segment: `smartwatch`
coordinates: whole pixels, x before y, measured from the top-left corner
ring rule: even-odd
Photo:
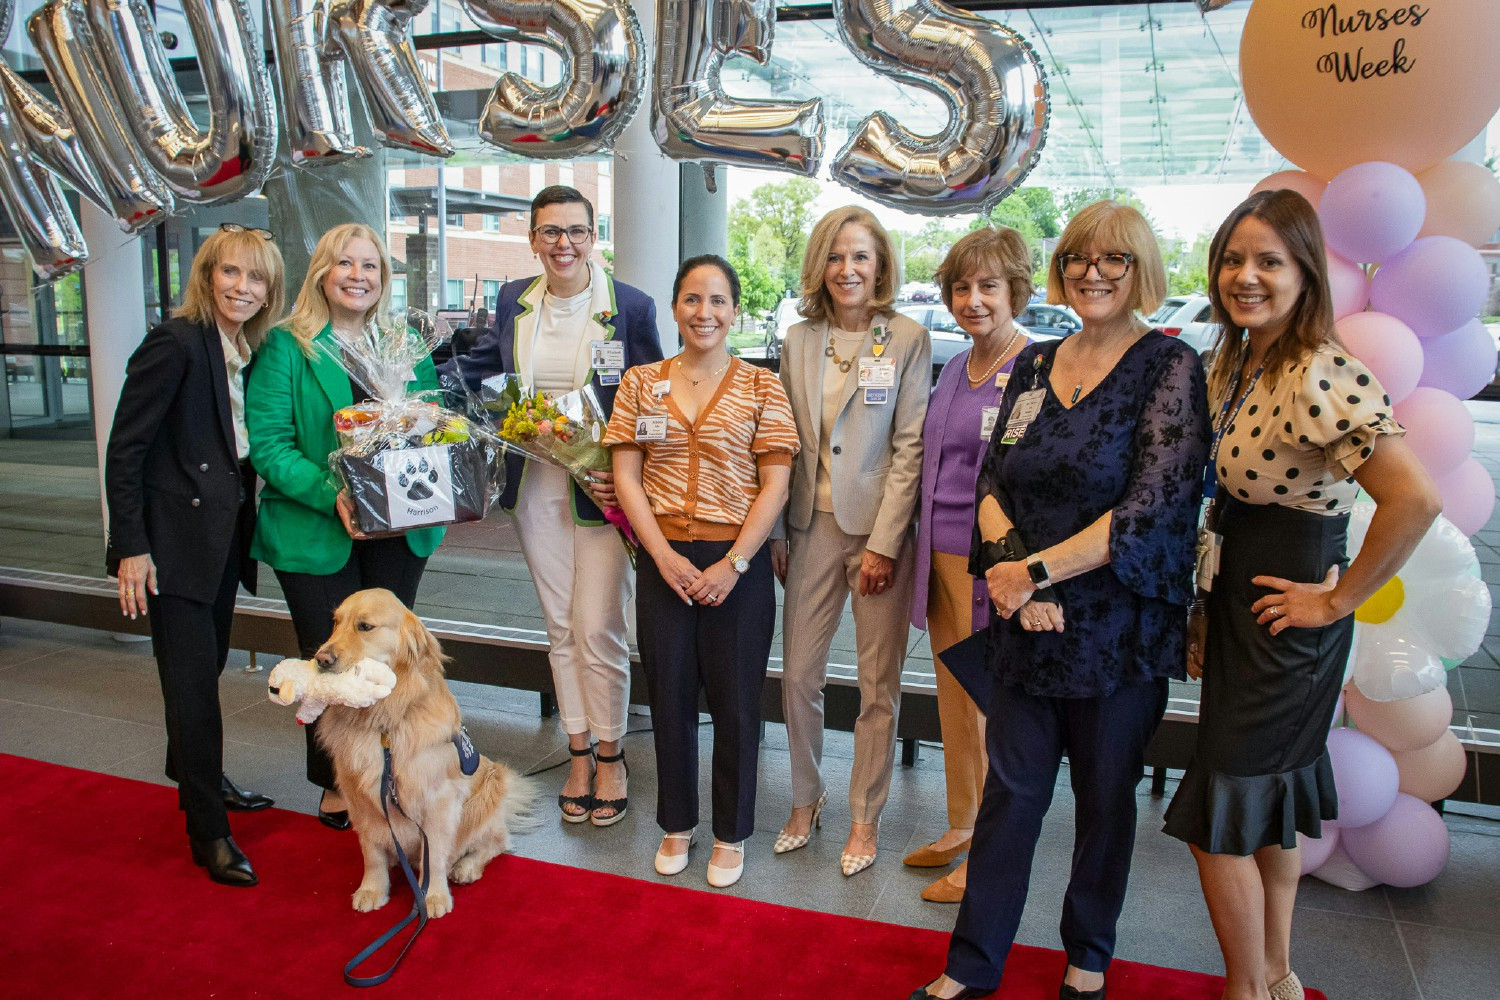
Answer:
[[[1046,589],[1051,583],[1050,576],[1045,563],[1040,556],[1034,554],[1029,557],[1026,564],[1030,578],[1036,590]]]
[[[725,557],[735,572],[739,574],[743,574],[747,572],[750,566],[749,560],[733,551],[730,551]]]

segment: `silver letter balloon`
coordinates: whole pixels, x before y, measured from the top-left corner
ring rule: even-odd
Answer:
[[[638,17],[627,0],[462,0],[470,16],[484,30],[501,39],[543,46],[557,53],[566,63],[560,82],[546,88],[512,72],[499,78],[483,110],[477,131],[484,140],[509,151],[532,158],[571,158],[611,147],[633,117],[642,98],[648,58]]]
[[[659,0],[652,128],[657,143],[666,155],[677,160],[712,160],[739,166],[785,170],[809,176],[816,175],[822,154],[824,129],[821,100],[737,100],[726,95],[721,84],[721,68],[726,57],[738,54],[764,64],[769,58],[774,32],[774,12],[770,0]]]
[[[956,9],[938,0],[921,0],[897,14],[890,0],[834,0],[834,16],[841,36],[859,60],[884,75],[939,95],[949,109],[949,127],[930,137],[914,133],[882,111],[868,116],[854,132],[831,166],[834,179],[870,198],[897,209],[928,215],[986,212],[1018,186],[1037,162],[1051,114],[1045,74],[1030,44],[1008,27]]]

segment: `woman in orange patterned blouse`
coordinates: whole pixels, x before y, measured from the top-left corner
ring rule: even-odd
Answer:
[[[743,841],[753,832],[761,695],[775,622],[773,575],[765,542],[787,498],[791,461],[799,446],[789,402],[776,375],[731,357],[725,340],[738,315],[740,288],[735,270],[719,256],[707,255],[683,262],[673,285],[673,311],[685,349],[678,357],[629,369],[623,376],[605,443],[612,446],[617,495],[645,551],[638,568],[637,603],[638,646],[648,683],[658,771],[657,822],[666,832],[654,863],[659,874],[674,875],[685,869],[698,817],[698,706],[700,689],[705,693],[715,731],[712,767],[712,823],[715,849],[707,867],[707,883],[718,888],[734,884],[743,873]]]

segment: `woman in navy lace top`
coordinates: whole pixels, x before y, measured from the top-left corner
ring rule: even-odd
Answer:
[[[972,845],[968,883],[949,950],[946,974],[911,999],[983,996],[997,987],[1024,905],[1034,851],[1063,755],[1068,757],[1078,825],[1061,931],[1068,962],[1060,997],[1101,1000],[1127,880],[1136,822],[1134,789],[1142,774],[1144,749],[1166,707],[1168,678],[1184,676],[1187,606],[1192,598],[1193,537],[1209,434],[1203,369],[1193,349],[1146,326],[1137,314],[1155,309],[1165,290],[1165,276],[1154,235],[1138,211],[1109,201],[1080,210],[1059,239],[1048,277],[1049,302],[1067,302],[1083,318],[1083,330],[1063,340],[1029,346],[1017,359],[978,480],[978,517],[970,572],[985,577],[997,612],[990,629],[990,663],[997,680],[987,715],[989,769]]]

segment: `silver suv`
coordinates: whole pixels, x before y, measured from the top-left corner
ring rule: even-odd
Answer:
[[[1171,296],[1165,299],[1159,309],[1147,318],[1147,322],[1167,335],[1177,337],[1192,347],[1201,354],[1208,352],[1212,347],[1219,328],[1212,320],[1212,307],[1208,297],[1200,292],[1186,295]]]

